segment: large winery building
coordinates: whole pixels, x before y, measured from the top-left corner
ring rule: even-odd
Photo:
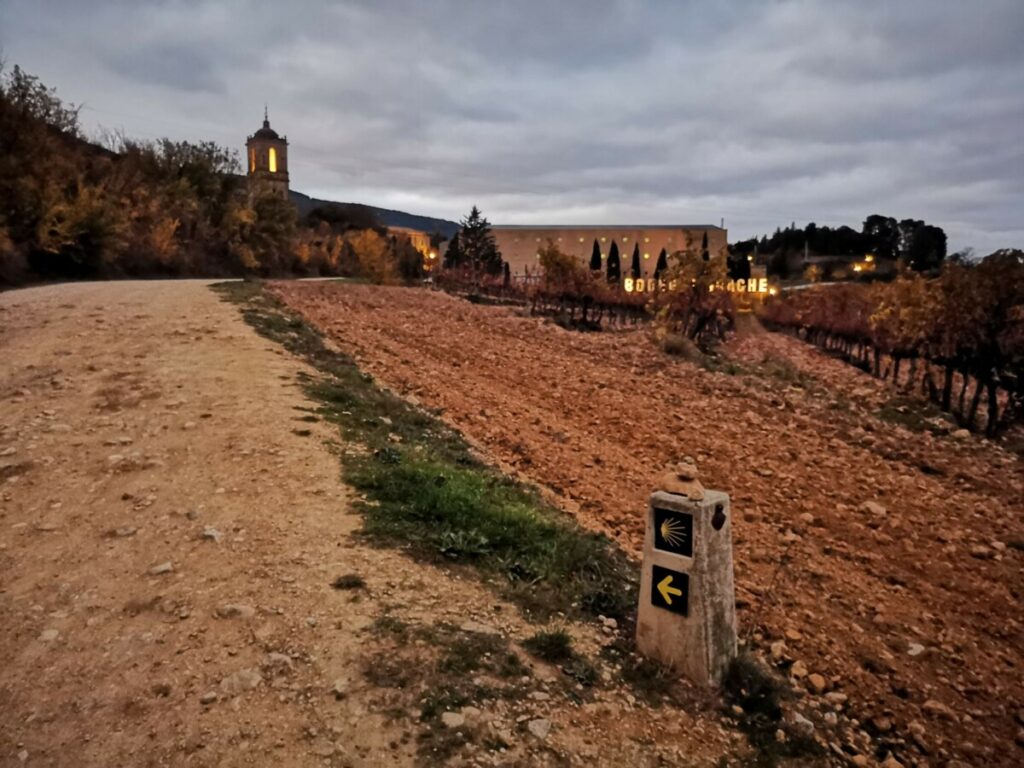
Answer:
[[[641,269],[644,277],[653,276],[659,254],[663,248],[669,254],[684,250],[701,251],[705,233],[708,241],[707,248],[711,255],[725,257],[727,246],[727,230],[713,225],[628,225],[620,226],[598,225],[493,225],[492,230],[503,259],[507,261],[514,276],[537,272],[538,252],[549,240],[562,251],[575,255],[585,263],[590,263],[596,241],[601,254],[602,263],[606,263],[613,243],[618,246],[622,273],[626,274],[630,266],[634,249],[639,248]]]

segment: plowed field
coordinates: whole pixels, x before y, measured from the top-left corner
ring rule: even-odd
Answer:
[[[730,492],[733,502],[739,613],[742,631],[786,672],[823,708],[849,706],[878,742],[919,764],[1017,764],[1024,757],[1021,623],[1024,469],[1019,458],[977,438],[954,439],[952,426],[921,422],[935,431],[914,431],[915,412],[891,401],[896,394],[865,375],[793,340],[753,330],[731,348],[728,370],[712,371],[658,352],[643,330],[586,334],[569,332],[520,310],[476,305],[434,291],[325,283],[281,283],[274,289],[382,383],[443,415],[495,461],[550,490],[559,503],[588,527],[606,532],[634,554],[640,550],[646,499],[664,468],[686,454],[697,460],[705,486]]]

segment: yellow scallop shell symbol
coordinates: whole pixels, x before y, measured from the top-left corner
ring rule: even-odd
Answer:
[[[660,524],[660,533],[662,538],[670,545],[676,547],[683,545],[686,539],[686,531],[684,526],[677,520],[673,518],[667,518]]]

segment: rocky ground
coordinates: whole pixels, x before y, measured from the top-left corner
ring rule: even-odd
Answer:
[[[363,543],[339,472],[337,431],[317,419],[296,381],[299,373],[316,374],[244,325],[236,307],[223,302],[200,281],[63,284],[0,295],[0,766],[471,765],[727,765],[747,753],[744,737],[722,720],[715,701],[696,695],[690,709],[649,708],[616,682],[598,652],[615,637],[612,627],[561,622],[582,652],[593,658],[600,683],[586,690],[557,668],[525,654],[521,642],[538,629],[477,580]],[[562,359],[543,364],[542,355],[584,344],[595,353],[616,339],[583,339],[504,312],[481,310],[431,294],[314,288],[289,295],[314,300],[322,319],[377,372],[439,404],[497,455],[575,493],[590,525],[611,524],[626,544],[647,480],[630,454],[633,437],[624,431],[589,445],[563,476],[550,471],[609,416],[596,411],[579,424],[583,404],[567,402],[581,387]],[[987,691],[969,705],[953,700],[952,684],[977,673],[988,684],[998,663],[1017,661],[1009,642],[985,641],[984,650],[1003,649],[975,673],[975,650],[965,645],[995,623],[943,610],[921,626],[923,652],[908,663],[946,663],[947,655],[963,654],[964,664],[933,695],[948,703],[963,732],[1013,739],[1006,721],[1019,677],[1012,668],[1001,669],[1002,701]],[[801,613],[792,621],[808,638],[786,642],[814,670],[837,668],[848,639],[839,637],[829,660],[812,654],[829,619],[819,604],[817,623]],[[1016,554],[993,548],[989,560],[969,560],[971,582],[945,576],[967,603],[977,580],[1005,577],[1011,590]],[[747,565],[753,540],[772,555],[774,527],[741,526],[744,595],[762,578]],[[487,703],[462,706],[445,691],[467,677]],[[718,485],[727,485],[721,458],[712,460],[703,440],[691,444]],[[613,389],[644,374],[606,370]],[[398,299],[400,320],[392,326],[377,311]],[[467,335],[479,320],[481,344],[474,349],[459,342]],[[827,684],[855,695],[856,680],[848,675]],[[926,716],[926,738],[937,745],[939,728]],[[784,599],[792,600],[796,570],[784,580]],[[480,387],[479,405],[468,408],[467,387]],[[515,393],[528,370],[540,377]],[[893,649],[891,663],[903,664],[904,649]],[[987,602],[969,609],[974,617],[985,615]],[[502,366],[506,345],[520,350]],[[960,538],[946,529],[949,546],[960,547]],[[610,484],[594,462],[608,462]],[[891,531],[891,514],[873,535]],[[343,324],[337,302],[351,304]],[[774,608],[760,620],[776,627]],[[613,415],[625,425],[632,410]],[[1015,481],[1007,474],[992,488]]]
[[[503,466],[547,488],[563,507],[592,529],[605,531],[633,554],[640,549],[646,497],[667,464],[686,454],[697,460],[706,486],[726,490],[733,499],[739,614],[743,632],[805,694],[805,705],[820,726],[836,725],[831,746],[855,764],[867,764],[863,739],[892,765],[1018,765],[1024,757],[1024,685],[1021,622],[1024,468],[1018,457],[923,414],[875,380],[794,340],[753,330],[732,345],[724,362],[702,366],[658,352],[643,330],[593,334],[571,333],[519,310],[475,305],[434,291],[327,284],[278,284],[275,290],[381,381],[416,402],[434,408]]]

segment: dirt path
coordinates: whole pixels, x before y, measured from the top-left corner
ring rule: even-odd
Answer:
[[[634,553],[641,543],[644,501],[666,462],[688,453],[699,462],[706,485],[731,492],[736,510],[737,577],[742,623],[799,685],[817,693],[811,704],[825,710],[848,701],[868,732],[907,759],[923,765],[1018,764],[1024,754],[1024,701],[1021,549],[1024,545],[1024,469],[1019,459],[979,440],[917,434],[877,416],[891,395],[881,384],[792,340],[768,333],[754,336],[734,350],[744,369],[717,373],[661,355],[641,333],[574,334],[515,310],[475,305],[433,291],[287,283],[276,290],[386,385],[444,412],[446,418],[503,464],[553,490],[563,506],[591,528],[606,531]],[[784,555],[789,563],[769,595],[766,591]]]
[[[348,512],[337,459],[326,444],[338,433],[313,419],[295,378],[304,367],[243,324],[235,307],[221,302],[201,281],[76,284],[0,293],[0,736],[0,766],[328,765],[361,766],[439,764],[443,754],[455,764],[709,765],[743,740],[711,714],[651,712],[622,690],[603,690],[581,706],[554,669],[528,659],[515,643],[534,632],[510,606],[476,583],[352,539],[360,520]],[[509,639],[529,671],[520,684],[521,698],[455,712],[467,722],[447,735],[423,725],[430,678],[411,681],[407,672],[432,669],[429,643],[406,636],[438,627],[463,639]],[[596,651],[604,640],[596,628],[571,626],[580,648]],[[347,572],[361,575],[367,586],[350,592],[331,589],[331,580]]]

